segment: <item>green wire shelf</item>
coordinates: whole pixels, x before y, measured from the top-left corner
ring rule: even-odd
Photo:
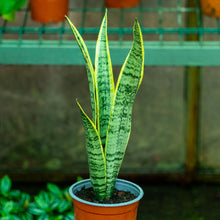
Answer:
[[[113,65],[121,65],[123,62],[131,46],[132,40],[132,27],[134,19],[137,18],[141,23],[145,49],[147,65],[176,65],[199,66],[220,66],[220,20],[203,16],[201,16],[199,1],[196,1],[195,7],[188,7],[185,0],[172,0],[168,1],[164,0],[144,0],[137,7],[125,9],[108,9],[108,32],[111,56]],[[0,64],[34,64],[83,65],[84,63],[81,53],[75,41],[71,30],[66,22],[45,24],[38,23],[31,20],[30,12],[28,7],[19,11],[14,22],[7,22],[0,18]],[[73,23],[77,26],[87,43],[89,51],[93,60],[95,52],[95,43],[99,29],[100,23],[105,11],[104,1],[84,0],[70,0],[70,7],[68,15]],[[197,20],[193,24],[190,19]]]

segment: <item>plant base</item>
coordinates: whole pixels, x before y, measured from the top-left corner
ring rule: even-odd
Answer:
[[[117,190],[124,191],[128,191],[133,194],[137,196],[135,199],[128,202],[113,204],[103,204],[85,201],[76,196],[76,192],[80,191],[84,187],[89,189],[92,185],[90,179],[88,179],[76,183],[71,186],[69,190],[70,195],[73,199],[74,209],[75,220],[116,220],[114,219],[121,220],[136,220],[137,212],[138,205],[140,200],[143,196],[143,190],[137,185],[131,182],[119,179],[117,179],[115,187]]]
[[[130,201],[136,198],[137,196],[129,192],[121,191],[120,191],[116,189],[114,191],[112,198],[108,199],[107,198],[100,202],[96,200],[94,191],[92,187],[90,188],[84,188],[77,192],[76,191],[76,196],[84,200],[91,202],[105,204],[114,204],[126,202]]]

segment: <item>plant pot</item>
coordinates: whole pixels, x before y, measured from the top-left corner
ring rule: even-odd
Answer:
[[[77,182],[70,187],[69,191],[70,195],[73,199],[75,220],[116,220],[114,219],[121,220],[136,220],[137,210],[140,199],[143,197],[143,190],[137,185],[131,182],[125,180],[117,179],[116,183],[115,188],[121,191],[128,191],[136,195],[137,198],[128,202],[113,204],[104,204],[89,202],[81,199],[75,195],[76,192],[81,190],[83,187],[88,188],[93,187],[89,178],[83,181]]]
[[[220,0],[200,0],[202,10],[203,14],[213,17],[217,17],[220,18]]]
[[[67,15],[69,6],[69,0],[30,0],[30,4],[31,16],[33,20],[39,22],[44,23],[53,22],[57,22],[64,21],[65,19],[65,15]]]
[[[133,7],[140,3],[140,0],[105,0],[105,4],[107,8],[128,8]]]

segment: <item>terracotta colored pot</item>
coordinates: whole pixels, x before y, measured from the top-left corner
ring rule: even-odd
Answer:
[[[105,0],[105,4],[107,8],[128,8],[133,7],[140,3],[140,0]]]
[[[115,187],[119,190],[128,191],[138,196],[137,198],[131,201],[123,203],[113,204],[102,204],[90,202],[81,199],[75,195],[76,192],[81,190],[83,187],[88,188],[92,186],[90,179],[87,179],[82,181],[77,182],[70,187],[69,192],[73,199],[75,220],[116,220],[114,219],[121,220],[136,220],[137,212],[139,201],[143,196],[143,190],[137,185],[131,182],[119,179],[117,179]]]
[[[200,0],[201,4],[202,12],[206,15],[213,17],[217,17],[220,18],[220,0]]]
[[[65,19],[65,15],[67,15],[69,6],[69,0],[30,0],[30,7],[32,19],[38,22],[44,23],[53,22],[57,22],[64,21]]]

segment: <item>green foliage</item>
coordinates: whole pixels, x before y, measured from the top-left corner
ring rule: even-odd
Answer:
[[[75,36],[83,55],[86,65],[90,91],[92,114],[93,116],[91,120],[84,111],[79,102],[77,102],[81,115],[85,131],[86,139],[86,146],[88,157],[90,177],[96,197],[99,201],[112,196],[116,180],[119,172],[130,135],[131,127],[131,118],[133,105],[136,94],[142,81],[144,69],[144,52],[142,35],[139,23],[135,20],[133,31],[134,38],[132,47],[122,67],[116,86],[114,84],[110,54],[108,45],[107,28],[107,11],[101,25],[96,47],[95,64],[95,69],[94,69],[85,43],[78,31],[68,18],[67,19]]]
[[[47,186],[47,191],[42,191],[37,195],[33,197],[26,193],[22,192],[18,190],[11,190],[11,181],[8,176],[4,176],[0,181],[0,220],[25,220],[40,219],[38,220],[45,219],[43,220],[50,219],[57,220],[62,219],[69,220],[73,220],[74,218],[72,203],[72,200],[68,193],[68,189],[63,190],[54,184],[48,183]]]
[[[0,3],[0,16],[1,14],[3,18],[10,21],[13,21],[15,17],[15,12],[18,10],[25,4],[26,0],[1,0]]]
[[[4,176],[4,178],[2,178],[0,182],[0,186],[1,194],[5,196],[6,196],[10,193],[11,185],[11,181],[9,177],[8,176]]]
[[[73,213],[71,212],[72,208],[72,202],[68,195],[67,190],[62,190],[57,186],[53,184],[49,183],[47,185],[48,192],[42,191],[38,195],[34,197],[34,202],[30,204],[29,208],[29,212],[34,215],[38,216],[37,220],[38,219],[51,219],[53,216],[53,219],[73,219]]]
[[[11,181],[9,177],[8,176],[4,176],[0,181],[0,213],[2,217],[1,220],[11,219],[9,220],[18,219],[33,219],[32,215],[28,212],[28,207],[31,201],[31,198],[29,194],[22,192],[18,190],[12,190],[11,187]]]

